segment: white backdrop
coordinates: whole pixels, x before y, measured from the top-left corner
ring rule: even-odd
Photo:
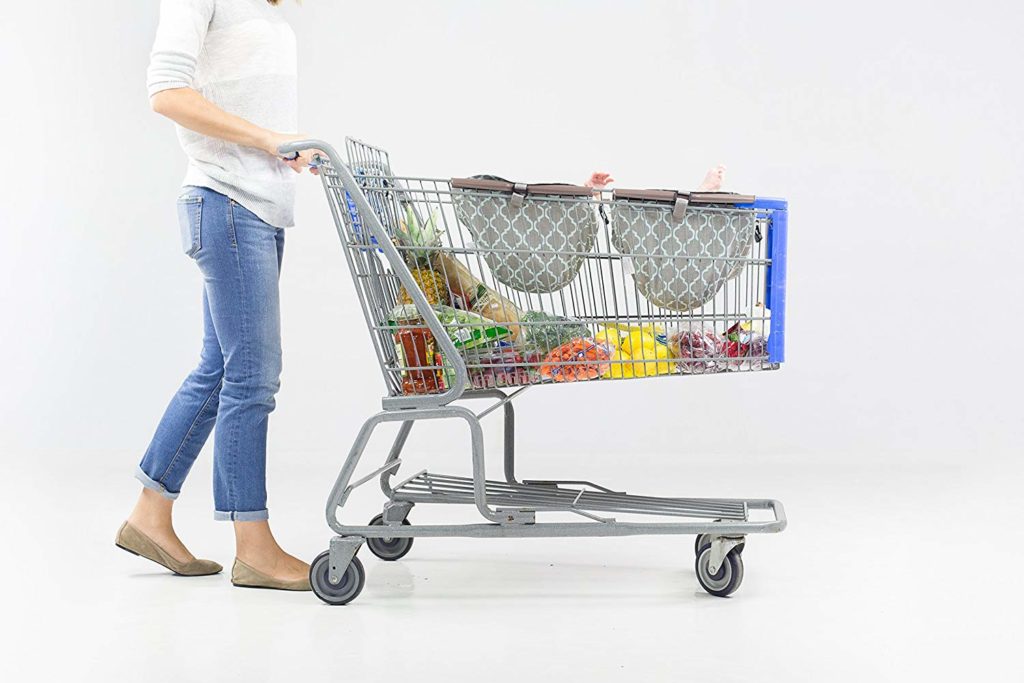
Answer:
[[[692,186],[714,162],[729,164],[728,189],[787,197],[792,207],[788,363],[782,373],[540,389],[522,403],[522,445],[532,451],[587,453],[597,449],[849,456],[1005,452],[1021,442],[1021,421],[1011,414],[1022,376],[1013,351],[1021,337],[1020,270],[1011,262],[1021,243],[1013,197],[1023,183],[1017,23],[1022,13],[1017,3],[989,3],[990,10],[966,15],[953,3],[930,4],[926,12],[901,3],[764,3],[594,2],[310,2],[285,8],[301,40],[302,131],[337,144],[348,134],[389,148],[398,172],[443,176],[488,172],[516,178],[580,181],[593,169],[609,169],[626,186]],[[199,354],[200,275],[178,249],[173,205],[184,164],[169,123],[148,111],[144,76],[158,2],[51,2],[13,3],[0,25],[7,102],[0,112],[9,161],[2,167],[0,218],[6,246],[0,276],[3,448],[141,452],[167,399]],[[289,232],[283,281],[285,369],[271,440],[277,451],[333,450],[351,440],[358,421],[376,407],[382,387],[318,182],[306,176],[298,193],[298,226]]]
[[[517,404],[525,476],[577,476],[653,494],[778,497],[787,504],[792,524],[781,537],[748,542],[747,577],[735,600],[713,601],[696,588],[688,539],[648,538],[510,543],[420,539],[407,561],[383,564],[365,554],[368,586],[352,609],[324,610],[312,597],[232,590],[223,576],[184,582],[111,548],[110,541],[139,488],[130,476],[170,395],[199,356],[200,274],[180,250],[174,205],[185,164],[169,123],[149,111],[143,79],[157,16],[157,0],[7,2],[0,20],[4,164],[0,165],[0,514],[11,559],[0,564],[0,599],[19,628],[0,648],[18,680],[38,680],[47,666],[102,681],[142,668],[154,680],[285,680],[298,666],[359,680],[447,675],[422,663],[498,656],[494,680],[529,680],[539,664],[564,679],[668,681],[667,670],[722,680],[964,680],[989,668],[1007,681],[1023,620],[1012,576],[1023,560],[1017,525],[1024,423],[1020,418],[1021,232],[1015,201],[1024,182],[1019,3],[565,1],[308,0],[283,7],[299,36],[303,132],[340,145],[347,134],[389,148],[398,173],[449,176],[488,172],[524,180],[582,181],[593,169],[611,170],[623,186],[693,186],[712,163],[729,164],[729,189],[791,200],[788,361],[781,372],[535,388]],[[383,388],[318,180],[303,177],[282,280],[285,371],[270,436],[270,509],[283,546],[307,560],[327,546],[322,501],[361,421],[377,408]],[[176,508],[176,524],[195,553],[230,563],[231,527],[211,523],[210,454],[205,452]],[[452,426],[430,425],[412,435],[408,469],[467,467],[467,439]],[[381,498],[366,486],[343,511],[349,522],[370,519]],[[379,463],[383,440],[373,442],[365,467]],[[414,524],[442,514],[420,506]]]

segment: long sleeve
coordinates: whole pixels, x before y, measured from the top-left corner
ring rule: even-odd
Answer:
[[[214,12],[215,0],[161,0],[159,23],[147,73],[147,89],[150,97],[164,90],[193,86],[197,62]]]

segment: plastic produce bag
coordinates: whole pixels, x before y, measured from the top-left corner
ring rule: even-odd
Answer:
[[[699,321],[681,323],[673,327],[667,334],[668,346],[673,356],[678,359],[678,366],[681,372],[688,374],[702,374],[720,372],[726,370],[725,353],[725,345],[722,339],[715,335],[713,328],[706,326]]]
[[[608,370],[611,354],[608,348],[591,338],[576,338],[554,349],[545,357],[540,369],[541,376],[556,382],[569,382],[594,379],[600,377]]]
[[[767,340],[763,335],[751,330],[749,323],[736,323],[727,331],[723,347],[723,353],[728,359],[730,369],[751,369],[760,365],[767,353]]]
[[[528,385],[540,382],[540,364],[544,356],[535,352],[520,352],[512,347],[476,348],[464,354],[470,383],[476,389]]]
[[[545,354],[575,338],[585,338],[590,336],[590,330],[578,320],[562,316],[554,315],[538,311],[527,311],[520,316],[520,322],[527,324],[522,325],[522,336],[525,346]]]

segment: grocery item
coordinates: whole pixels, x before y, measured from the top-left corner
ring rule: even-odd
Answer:
[[[511,338],[512,334],[508,328],[471,311],[465,311],[439,304],[432,307],[456,348],[469,349],[503,339]],[[423,319],[414,304],[402,304],[391,310],[390,321],[392,327]]]
[[[603,375],[608,369],[611,356],[609,349],[592,338],[576,338],[554,349],[545,357],[540,369],[541,377],[558,382],[569,382],[594,379]]]
[[[605,344],[611,351],[611,363],[604,376],[612,378],[630,378],[670,374],[673,369],[670,351],[666,343],[665,336],[659,326],[652,325],[634,326],[613,324],[605,326],[595,339]]]
[[[424,294],[428,302],[432,305],[449,303],[450,299],[445,279],[442,275],[431,269],[411,266],[410,271],[413,278],[419,288]],[[403,285],[399,292],[399,302],[405,304],[413,304],[412,297]]]
[[[440,251],[434,255],[432,261],[433,269],[444,276],[453,298],[452,304],[459,308],[473,311],[485,317],[505,325],[512,333],[513,337],[518,338],[520,334],[519,320],[520,311],[513,303],[488,287],[457,259],[453,255]]]
[[[538,311],[527,311],[519,317],[522,324],[522,341],[529,348],[535,349],[545,354],[574,338],[582,338],[590,335],[590,330],[579,321],[568,317],[550,314]]]
[[[472,311],[489,319],[505,325],[510,331],[514,338],[519,338],[521,334],[521,329],[518,324],[520,317],[520,311],[516,306],[493,290],[481,284],[478,289],[477,296],[472,306]]]
[[[396,333],[396,345],[401,353],[402,367],[407,369],[403,372],[402,382],[403,394],[425,394],[436,393],[442,390],[442,375],[438,368],[419,370],[415,368],[428,368],[432,366],[440,366],[440,355],[436,353],[434,338],[428,329],[405,327]]]
[[[431,260],[440,247],[442,230],[437,227],[437,212],[433,212],[428,220],[421,226],[412,205],[407,203],[405,217],[400,222],[394,233],[415,282],[431,305],[450,303],[450,299],[447,282],[444,276],[434,270],[431,264]],[[412,298],[403,284],[399,292],[399,302],[404,303],[412,303]]]
[[[479,288],[483,283],[461,262],[453,255],[443,251],[439,251],[431,258],[431,264],[434,270],[440,273],[445,277],[448,288],[452,296],[452,305],[467,310],[471,309],[478,296]]]
[[[540,365],[544,356],[535,352],[521,352],[511,347],[504,346],[473,349],[464,354],[470,381],[474,389],[529,385],[540,381]]]
[[[757,359],[763,358],[767,352],[767,341],[764,336],[752,330],[750,324],[745,322],[739,322],[727,329],[724,345],[724,355],[728,358],[737,360],[729,360],[729,366],[733,369],[741,369],[750,365]]]
[[[704,325],[698,321],[679,323],[668,332],[667,340],[669,349],[673,356],[677,358],[680,371],[687,374],[703,374],[717,372],[727,369],[724,360],[724,341],[715,334],[713,328]]]

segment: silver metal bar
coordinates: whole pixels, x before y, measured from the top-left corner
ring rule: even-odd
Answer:
[[[592,513],[582,510],[575,509],[568,511],[570,512],[593,520],[602,523],[606,523],[608,524],[617,522],[615,518],[607,517],[602,517]]]
[[[496,481],[486,481],[487,495],[492,504],[513,507],[569,511],[580,509],[606,511],[618,513],[701,517],[714,519],[747,520],[745,500],[657,498],[572,490],[521,486],[515,487]],[[420,502],[472,503],[473,482],[467,478],[423,473],[395,489],[395,499]]]
[[[696,534],[743,535],[762,533],[777,533],[786,529],[787,519],[782,515],[774,520],[761,522],[679,522],[649,523],[627,522],[599,523],[590,522],[564,523],[538,523],[529,525],[472,524],[462,525],[413,525],[396,527],[380,526],[367,527],[359,526],[338,526],[338,534],[368,538],[386,538],[457,537],[490,538],[601,537],[612,537],[642,535],[692,535]]]
[[[587,486],[606,493],[612,493],[625,494],[625,492],[619,491],[615,491],[611,489],[586,480],[556,480],[546,479],[544,480],[532,479],[523,480],[522,484],[527,485],[547,486],[570,485]]]
[[[530,388],[530,386],[525,386],[518,389],[511,394],[503,398],[496,403],[479,413],[477,413],[477,418],[481,419],[495,410],[505,405]]]
[[[402,460],[398,459],[385,464],[367,475],[348,485],[345,491],[345,498],[352,492],[351,491],[384,472],[396,469],[400,464]]]
[[[684,505],[690,501],[699,501],[707,507],[724,511],[737,511],[742,510],[747,501],[743,499],[708,499],[686,498],[669,498],[639,495],[614,492],[601,493],[593,492],[589,494],[595,497],[599,496],[601,500],[658,504],[665,502],[680,502]],[[525,486],[512,486],[496,481],[487,481],[488,487],[492,490],[506,493],[539,496],[549,495],[549,499],[563,500],[576,492],[571,489],[558,489],[554,492],[532,489]],[[427,472],[425,476],[433,482],[443,482],[455,487],[468,485],[469,480],[463,477],[431,473]]]
[[[394,491],[391,496],[393,497],[394,493],[401,489],[414,480],[419,478],[423,475],[427,473],[426,468],[416,473],[399,483],[394,486]]]

